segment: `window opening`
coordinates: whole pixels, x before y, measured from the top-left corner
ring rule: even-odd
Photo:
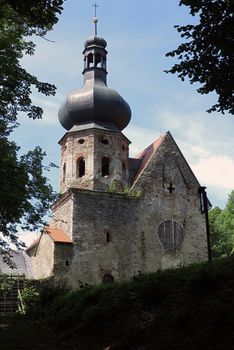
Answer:
[[[82,144],[86,141],[83,139],[79,139],[78,142],[80,144]]]
[[[110,241],[110,232],[107,232],[106,235],[106,242],[109,243]]]
[[[87,63],[88,68],[95,66],[94,65],[94,58],[92,53],[90,53],[87,58],[88,60],[88,65]]]
[[[66,175],[66,163],[64,163],[63,168],[63,181],[65,181]]]
[[[109,171],[110,159],[107,157],[103,157],[102,160],[102,177],[109,176]]]
[[[83,157],[82,157],[78,159],[77,164],[77,173],[78,177],[83,177],[85,174],[85,161]]]
[[[114,281],[114,277],[110,274],[105,274],[102,278],[102,283],[104,284],[113,283]]]
[[[102,68],[102,62],[101,55],[100,54],[96,54],[95,57],[95,66],[101,68]]]
[[[105,145],[108,145],[109,143],[108,139],[104,137],[101,138],[101,143]]]
[[[125,177],[126,174],[126,166],[125,162],[122,162],[122,172]]]
[[[68,266],[69,265],[69,261],[67,260],[66,259],[65,265]]]
[[[159,225],[158,231],[158,235],[159,239],[161,242],[165,251],[174,251],[179,250],[181,246],[184,239],[185,233],[183,227],[178,223],[172,220],[167,220],[163,222]]]

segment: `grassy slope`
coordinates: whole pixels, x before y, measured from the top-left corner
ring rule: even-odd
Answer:
[[[34,312],[22,319],[13,320],[10,326],[0,331],[0,350],[11,349],[52,349],[107,350],[151,350],[155,349],[160,350],[174,349],[183,350],[234,349],[234,257],[207,264],[192,266],[174,271],[169,271],[138,277],[134,282],[96,287],[78,292],[69,293],[62,290],[53,291],[47,290],[42,293],[40,304],[36,306]]]

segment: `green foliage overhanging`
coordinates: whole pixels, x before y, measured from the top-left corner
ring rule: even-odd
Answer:
[[[42,227],[44,223],[43,219],[55,196],[47,178],[43,174],[44,169],[43,160],[45,154],[39,146],[19,158],[18,154],[20,147],[14,142],[9,140],[9,136],[17,125],[17,119],[18,113],[26,113],[31,119],[42,118],[42,108],[34,105],[31,100],[31,92],[33,87],[39,92],[45,95],[55,95],[55,86],[46,82],[41,82],[21,66],[21,59],[25,54],[30,55],[34,54],[35,45],[32,40],[26,40],[36,36],[44,38],[46,34],[58,20],[58,16],[62,10],[63,0],[0,0],[0,7],[0,232],[10,241],[19,246],[17,238],[17,226],[31,230]],[[8,253],[9,245],[6,241],[0,240],[0,253]]]
[[[181,0],[179,5],[184,5],[189,7],[191,16],[199,15],[199,22],[195,25],[185,25],[181,26],[177,25],[175,27],[185,41],[174,50],[166,54],[166,56],[177,57],[178,61],[171,69],[166,71],[168,73],[177,74],[179,78],[183,81],[188,78],[191,84],[196,83],[200,83],[201,87],[197,89],[197,93],[208,94],[215,91],[218,96],[218,101],[207,112],[217,112],[234,114],[234,27],[233,23],[234,3],[232,0]]]

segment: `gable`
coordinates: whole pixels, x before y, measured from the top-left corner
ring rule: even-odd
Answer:
[[[199,183],[169,131],[162,136],[137,156],[142,159],[141,165],[134,179],[132,188],[139,188],[143,191],[147,190],[147,188],[150,192],[155,185],[159,191],[159,189],[166,192],[173,192],[177,188],[180,192],[182,188],[188,192],[192,192],[197,195],[199,186]]]

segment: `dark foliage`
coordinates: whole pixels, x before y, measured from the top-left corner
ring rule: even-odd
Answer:
[[[210,263],[201,264],[175,270],[171,270],[148,275],[141,275],[136,277],[133,282],[114,284],[106,286],[90,287],[81,291],[70,291],[65,288],[39,288],[40,297],[29,313],[16,324],[12,321],[12,326],[1,333],[1,349],[7,349],[21,346],[26,343],[29,348],[42,349],[65,349],[69,348],[83,350],[150,350],[154,349],[163,350],[171,349],[182,350],[213,349],[218,350],[231,349],[234,340],[233,327],[234,297],[233,256]]]
[[[183,39],[187,39],[176,49],[166,54],[166,56],[177,57],[178,61],[171,69],[166,71],[177,75],[183,81],[187,77],[192,84],[199,82],[202,86],[196,90],[202,94],[207,94],[211,92],[216,92],[218,96],[218,101],[207,112],[217,111],[222,113],[227,112],[234,114],[234,20],[233,16],[234,12],[234,2],[230,0],[181,0],[179,5],[184,5],[189,7],[191,16],[199,15],[199,23],[195,25],[175,26]]]
[[[37,36],[44,38],[46,34],[58,20],[58,16],[62,10],[63,0],[0,0],[0,107],[0,232],[11,242],[18,244],[17,235],[17,225],[30,230],[42,227],[44,223],[43,218],[55,197],[52,188],[43,173],[45,169],[42,163],[45,155],[39,146],[21,157],[17,154],[20,148],[15,142],[9,141],[9,136],[17,125],[17,119],[18,113],[25,113],[31,118],[42,118],[42,108],[34,105],[31,100],[32,88],[45,95],[55,95],[55,86],[45,82],[41,82],[21,66],[21,59],[25,54],[33,55],[35,46],[32,40],[26,40],[30,37]],[[8,249],[8,243],[1,240],[0,245],[0,253],[6,253]]]

